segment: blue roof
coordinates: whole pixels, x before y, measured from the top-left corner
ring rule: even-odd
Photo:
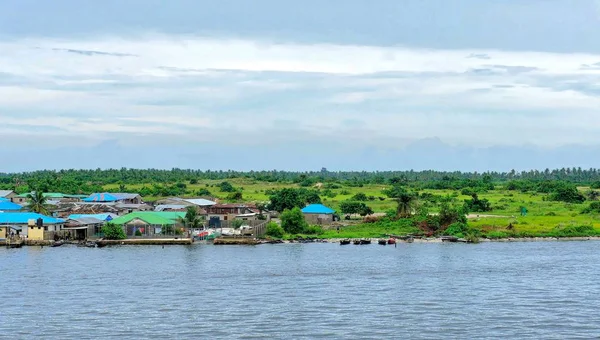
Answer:
[[[332,214],[336,212],[332,209],[321,204],[311,204],[302,209],[302,212],[306,214]]]
[[[64,223],[64,220],[47,216],[41,214],[28,212],[27,213],[5,212],[0,214],[0,224],[28,224],[28,220],[36,220],[39,218],[43,219],[44,224],[53,224]]]
[[[18,211],[22,209],[22,206],[19,205],[15,203],[11,202],[7,200],[0,200],[0,211]]]
[[[104,213],[106,214],[73,214],[68,217],[68,219],[91,218],[95,218],[99,220],[106,221],[110,221],[114,218],[108,213]]]
[[[0,197],[0,202],[10,202],[10,200],[3,197]]]
[[[88,202],[114,202],[119,200],[119,198],[115,195],[108,193],[94,193],[87,198],[83,199],[83,201]]]

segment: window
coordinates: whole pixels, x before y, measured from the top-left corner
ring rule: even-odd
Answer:
[[[44,231],[48,231],[48,227],[46,225],[44,228]]]

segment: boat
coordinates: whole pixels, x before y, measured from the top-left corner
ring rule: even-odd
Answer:
[[[361,244],[361,240],[354,240],[353,243],[355,245],[360,245]]]
[[[458,237],[452,236],[442,236],[441,238],[442,242],[458,242]]]
[[[52,246],[50,247],[55,247],[62,246],[64,243],[64,241],[56,241],[50,245]]]
[[[396,244],[396,239],[394,238],[389,238],[387,241],[388,244],[393,245],[391,244]]]
[[[360,244],[362,245],[371,244],[371,240],[369,239],[362,239],[361,241],[360,239]]]
[[[340,245],[347,245],[351,243],[352,242],[348,239],[343,239],[345,240],[340,240]]]
[[[379,239],[381,240],[378,240],[378,244],[381,245],[387,245],[387,240],[383,239]]]

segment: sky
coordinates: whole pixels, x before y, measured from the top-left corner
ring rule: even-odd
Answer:
[[[270,169],[293,170],[420,170],[503,171],[571,167],[600,167],[600,42],[600,1],[594,0],[327,0],[252,0],[168,0],[1,0],[0,5],[0,172],[71,168],[174,168],[256,170]]]

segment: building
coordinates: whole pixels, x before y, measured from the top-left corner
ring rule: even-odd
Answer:
[[[4,212],[0,214],[0,225],[4,226],[19,227],[21,228],[21,235],[34,240],[52,239],[55,232],[63,230],[65,221],[64,220],[36,213],[26,212]]]
[[[105,222],[106,221],[93,217],[78,217],[67,219],[64,230],[70,233],[71,238],[78,240],[84,240],[95,236],[101,234],[101,229]]]
[[[125,231],[128,236],[136,236],[137,231],[144,236],[150,236],[165,233],[174,234],[176,229],[184,227],[181,221],[185,216],[185,212],[163,212],[148,211],[144,212],[134,212],[117,218],[111,221],[112,223],[123,226]]]
[[[118,217],[116,214],[106,213],[102,213],[98,214],[73,214],[68,216],[68,219],[73,219],[86,218],[90,217],[93,218],[98,219],[104,222],[108,222]]]
[[[260,213],[256,207],[251,205],[234,203],[232,204],[216,204],[206,208],[207,214],[207,218],[209,222],[209,226],[216,227],[221,227],[221,221],[229,221],[241,218],[245,218],[246,220],[257,219],[258,214]]]
[[[9,199],[5,198],[0,198],[0,212],[10,212],[19,211],[23,208],[22,206],[12,202]]]
[[[207,215],[207,208],[218,203],[207,199],[201,198],[187,198],[171,197],[163,199],[157,201],[154,210],[157,211],[186,211],[187,207],[192,206],[196,207],[199,214],[204,216]]]
[[[0,190],[0,197],[12,202],[13,198],[17,196],[17,195],[14,191],[10,190]]]
[[[94,193],[88,197],[83,199],[84,202],[101,202],[103,203],[114,202],[122,204],[136,204],[138,205],[143,203],[142,198],[139,194],[135,193]]]
[[[11,226],[4,226],[0,225],[0,239],[6,239],[10,237],[11,235],[15,235],[20,236],[22,229],[21,227]]]
[[[325,224],[329,224],[333,223],[335,211],[332,209],[321,204],[311,204],[302,209],[302,213],[303,213],[306,221],[310,224],[316,224],[321,225]]]
[[[84,195],[74,195],[59,193],[43,193],[43,196],[47,198],[49,204],[55,205],[59,203],[68,202],[79,202],[84,198],[88,196]],[[27,203],[29,195],[34,193],[26,193],[24,194],[16,195],[11,199],[15,203],[22,204]]]

